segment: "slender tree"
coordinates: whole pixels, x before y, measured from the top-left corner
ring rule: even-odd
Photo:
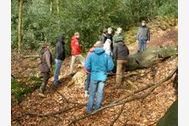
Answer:
[[[18,4],[19,2],[18,16],[18,51],[20,54],[21,50],[21,46],[23,38],[23,6],[24,0],[19,0]]]

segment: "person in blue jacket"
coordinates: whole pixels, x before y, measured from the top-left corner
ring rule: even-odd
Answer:
[[[95,46],[94,51],[90,54],[85,62],[85,66],[84,64],[85,69],[91,73],[90,83],[89,90],[89,97],[87,105],[87,113],[91,113],[93,111],[93,107],[96,110],[100,108],[103,100],[104,94],[104,90],[105,82],[107,78],[107,73],[113,69],[114,65],[113,61],[111,57],[112,56],[107,55],[103,49],[103,44],[101,41],[97,41],[94,46]]]

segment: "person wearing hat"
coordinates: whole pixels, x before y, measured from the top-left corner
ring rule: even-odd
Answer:
[[[50,77],[50,73],[52,65],[52,55],[49,49],[49,45],[46,43],[44,44],[43,45],[40,51],[40,56],[41,54],[40,59],[40,63],[39,67],[43,78],[43,81],[39,89],[39,93],[42,95],[44,95],[44,92],[46,88],[46,86]]]
[[[97,41],[94,45],[95,47],[92,53],[89,55],[88,56],[85,62],[85,64],[84,66],[87,71],[90,72],[90,78],[89,93],[89,97],[87,105],[87,113],[91,113],[93,111],[93,107],[96,110],[100,108],[104,97],[104,88],[105,82],[107,78],[107,72],[111,71],[113,69],[114,65],[113,61],[111,57],[112,56],[107,55],[103,49],[103,44],[101,41]]]
[[[147,23],[143,20],[140,27],[139,27],[136,39],[138,46],[138,52],[141,52],[145,50],[147,45],[148,42],[149,44],[150,38],[150,31],[146,24]]]
[[[116,62],[116,84],[119,85],[123,82],[124,73],[126,69],[126,65],[129,53],[129,49],[128,48],[124,43],[124,38],[122,34],[122,28],[117,28],[116,34],[114,35],[113,39],[114,43],[113,54],[114,61]]]

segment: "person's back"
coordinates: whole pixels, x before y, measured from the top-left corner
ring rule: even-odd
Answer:
[[[127,46],[121,41],[117,42],[114,44],[114,47],[113,56],[115,60],[126,60],[129,54],[129,51]]]
[[[40,70],[43,77],[43,80],[41,85],[39,89],[39,92],[41,96],[44,96],[44,94],[43,94],[45,90],[46,86],[48,82],[48,80],[50,76],[50,72],[52,64],[52,55],[49,49],[48,48],[48,44],[44,44],[40,52],[41,56],[40,58],[41,62],[39,68],[40,66]]]
[[[122,42],[124,40],[124,36],[121,34],[115,34],[113,37],[113,44],[116,42]]]
[[[63,39],[62,38],[63,37],[58,38],[55,49],[56,55],[55,53],[56,59],[61,60],[63,61],[65,58],[65,49],[64,44],[65,44]]]
[[[100,108],[103,100],[104,94],[104,90],[105,82],[107,78],[107,72],[112,70],[114,66],[112,58],[108,55],[105,52],[102,47],[103,47],[103,43],[100,41],[98,41],[95,43],[96,47],[93,52],[89,55],[85,63],[85,68],[91,73],[89,91],[89,97],[87,107],[87,113],[91,113],[94,109],[96,110]]]
[[[124,76],[125,69],[125,65],[126,65],[129,53],[129,49],[127,47],[124,43],[124,38],[122,34],[122,28],[119,27],[119,29],[118,27],[116,33],[113,38],[114,44],[113,53],[113,57],[116,62],[117,66],[116,67],[116,84],[122,84]]]
[[[42,48],[40,52],[41,55],[40,60],[41,60],[40,67],[40,71],[43,72],[49,72],[50,71],[50,67],[52,64],[52,55],[49,49],[47,48]]]
[[[101,48],[95,48],[93,52],[94,53],[91,53],[89,58],[90,62],[90,63],[91,79],[94,80],[98,80],[102,81],[106,80],[107,74],[107,72],[112,70],[113,68],[113,63],[110,62],[110,60],[112,60],[110,56],[106,54],[104,50]],[[89,67],[90,66],[86,67],[89,68]],[[89,65],[88,63],[87,65]]]

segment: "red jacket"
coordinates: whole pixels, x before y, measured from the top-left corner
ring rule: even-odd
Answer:
[[[73,36],[71,39],[71,54],[73,55],[77,55],[81,54],[81,51],[78,39],[76,36]]]

